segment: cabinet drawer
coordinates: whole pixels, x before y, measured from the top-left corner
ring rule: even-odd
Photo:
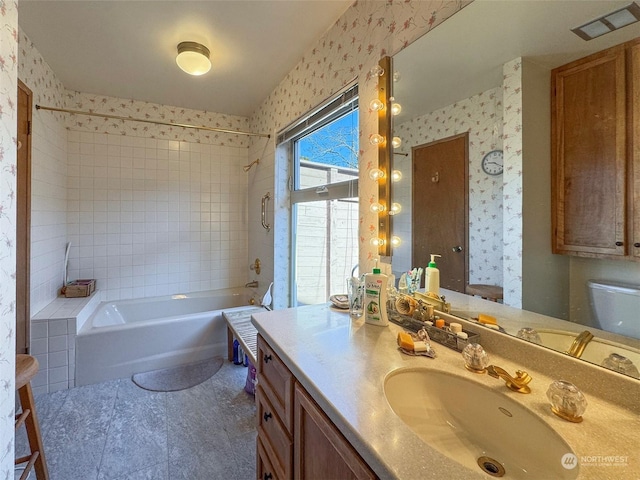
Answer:
[[[286,477],[291,470],[292,460],[292,442],[280,419],[269,401],[268,396],[260,384],[256,391],[257,410],[258,420],[258,438],[262,441],[268,458],[271,465],[277,472]]]
[[[287,432],[291,432],[293,415],[292,403],[293,399],[293,375],[268,345],[262,337],[258,335],[258,347],[257,370],[259,377],[259,384],[264,386],[265,391],[273,408],[283,423]]]
[[[258,436],[257,443],[257,457],[256,461],[257,475],[257,480],[283,480],[287,478],[284,473],[274,468],[269,459],[269,454],[267,453],[268,447],[267,449]]]

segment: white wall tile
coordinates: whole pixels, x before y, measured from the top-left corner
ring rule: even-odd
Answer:
[[[61,320],[49,320],[49,336],[53,337],[54,336],[65,335],[68,333],[67,326],[67,319]]]
[[[49,353],[59,351],[66,351],[68,348],[68,341],[66,335],[62,335],[53,337],[51,335],[48,340],[48,349]]]
[[[44,337],[46,338],[31,339],[30,352],[32,355],[36,355],[47,354],[49,350],[48,347],[48,338]]]
[[[66,351],[54,352],[49,353],[48,358],[48,369],[52,369],[57,367],[68,366],[69,362],[68,361],[68,350],[64,350]]]
[[[50,387],[50,391],[56,388],[55,384],[64,382],[68,382],[68,366],[59,366],[61,367],[50,368],[48,371],[48,380]],[[68,389],[68,383],[66,387]]]

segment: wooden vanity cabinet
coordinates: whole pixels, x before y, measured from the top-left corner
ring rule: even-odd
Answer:
[[[293,393],[294,377],[278,356],[274,353],[262,337],[258,335],[257,352],[257,363],[258,385],[256,389],[257,418],[258,422],[257,459],[257,478],[264,480],[282,480],[292,478],[292,464],[293,446],[292,437],[293,415]]]
[[[302,479],[314,480],[319,479],[373,479],[378,478],[326,415],[299,383],[262,337],[258,335],[258,385],[256,392],[258,423],[257,454],[257,480]]]
[[[640,124],[640,40],[634,40],[573,62],[553,70],[551,75],[552,207],[552,252],[557,253],[591,257],[618,258],[628,256],[640,257],[640,209],[633,208],[640,197],[640,174],[634,166],[640,161],[640,141],[636,140]]]

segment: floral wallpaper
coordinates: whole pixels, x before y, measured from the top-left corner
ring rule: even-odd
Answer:
[[[403,2],[381,1],[356,1],[274,90],[250,119],[251,130],[274,134],[354,80],[358,81],[361,105],[369,105],[367,99],[377,97],[377,78],[371,75],[370,71],[384,55],[393,55],[467,5],[470,1],[425,0],[421,1],[408,0]],[[285,306],[287,294],[287,268],[274,269],[273,265],[288,265],[288,249],[274,247],[288,244],[289,234],[287,223],[288,203],[276,196],[273,213],[268,212],[275,227],[267,238],[259,225],[250,224],[250,251],[275,263],[265,268],[274,270],[274,299],[276,306]],[[369,179],[369,171],[377,166],[377,148],[369,144],[368,137],[377,131],[377,114],[363,107],[360,111],[360,178],[359,195],[361,199],[377,198],[377,185]],[[377,216],[369,211],[367,201],[360,203],[359,222],[360,272],[370,271],[378,257],[376,248],[370,245],[370,239],[377,235]],[[259,170],[269,184],[277,189],[277,180],[287,172],[280,163],[282,158],[275,148],[264,159],[264,169]],[[250,190],[249,205],[259,204],[263,190]]]
[[[497,87],[395,126],[393,133],[402,139],[401,153],[409,153],[413,147],[469,131],[469,282],[497,285],[502,285],[502,176],[490,176],[481,169],[481,159],[491,150],[502,149],[502,87]],[[395,156],[395,168],[402,171],[402,179],[394,190],[394,201],[398,201],[403,207],[402,212],[394,217],[394,230],[404,241],[394,252],[393,264],[396,271],[407,271],[417,265],[410,265],[411,255],[411,157]]]
[[[522,177],[522,87],[522,58],[517,58],[507,63],[503,66],[503,98],[504,106],[503,129],[504,162],[505,168],[503,178],[504,211],[503,215],[504,259],[504,303],[517,308],[522,308],[522,244],[523,240],[522,193],[523,186]]]
[[[17,75],[18,21],[17,2],[0,0],[0,241],[3,245],[0,249],[0,478],[5,479],[13,478],[14,462],[15,362],[15,332],[16,316],[15,312],[16,208],[15,202],[17,159],[16,151],[17,125]]]

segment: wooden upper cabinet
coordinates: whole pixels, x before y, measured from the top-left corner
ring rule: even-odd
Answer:
[[[552,70],[552,190],[553,252],[572,255],[617,257],[627,255],[627,197],[631,128],[633,121],[627,99],[632,93],[630,78],[634,77],[628,57],[628,44],[623,44]]]

